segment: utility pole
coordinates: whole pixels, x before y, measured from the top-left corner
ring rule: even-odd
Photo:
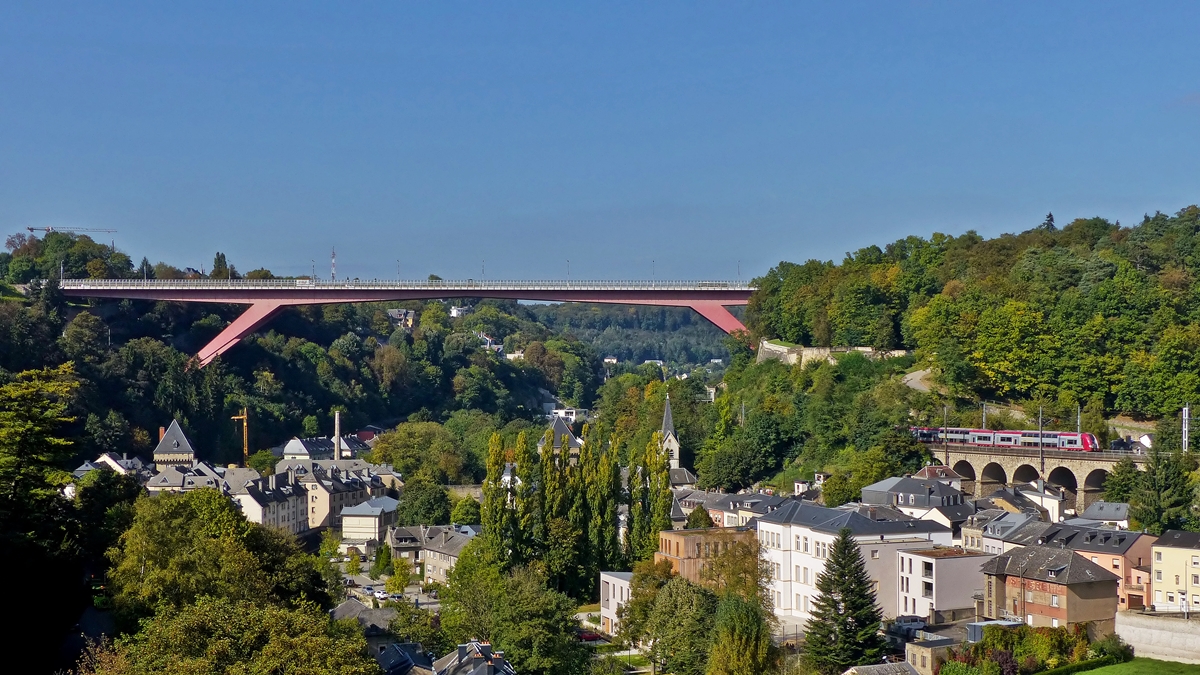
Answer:
[[[1186,454],[1189,450],[1190,412],[1190,402],[1183,407],[1182,424],[1182,451]]]
[[[336,281],[336,249],[335,247],[331,249],[331,281]]]
[[[1077,403],[1077,433],[1082,433],[1081,424],[1081,404]]]
[[[986,412],[986,401],[981,401],[982,417],[982,428],[986,430],[987,429]]]
[[[944,465],[949,466],[948,434],[948,405],[943,404],[943,423],[942,434],[944,454]]]
[[[1038,439],[1040,463],[1040,473],[1043,477],[1045,474],[1045,459],[1044,446],[1042,437],[1043,433],[1043,407],[1039,405],[1038,430]]]
[[[242,422],[243,439],[243,466],[248,468],[248,412],[248,408],[243,407],[241,415],[231,417],[232,420]]]

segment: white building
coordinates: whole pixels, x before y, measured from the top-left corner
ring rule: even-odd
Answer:
[[[377,497],[356,505],[341,509],[343,543],[359,544],[373,549],[375,545],[383,541],[390,526],[395,524],[398,501],[390,497]]]
[[[984,580],[981,565],[995,556],[959,548],[927,547],[915,549],[903,549],[897,553],[898,583],[896,603],[902,615],[914,615],[925,618],[929,624],[951,622],[974,616],[974,593],[983,589]]]
[[[841,529],[849,528],[860,548],[870,577],[874,582],[878,602],[885,617],[896,617],[897,552],[904,549],[950,545],[952,538],[950,529],[936,522],[925,520],[876,520],[851,510],[832,509],[797,500],[788,500],[776,509],[757,518],[758,534],[764,554],[772,568],[770,591],[775,614],[786,627],[805,624],[811,617],[814,597],[818,594],[816,583]]]
[[[306,511],[307,492],[294,475],[289,472],[248,481],[241,485],[232,487],[229,496],[237,503],[248,521],[298,534],[309,530],[309,523]]]
[[[600,604],[601,630],[611,636],[616,635],[620,629],[618,614],[620,608],[630,599],[630,586],[632,573],[626,572],[605,572],[600,572]]]

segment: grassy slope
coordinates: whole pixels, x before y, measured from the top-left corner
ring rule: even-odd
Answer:
[[[1130,662],[1104,667],[1088,672],[1095,675],[1141,675],[1149,673],[1156,675],[1200,675],[1200,665],[1193,665],[1162,661],[1144,658],[1136,658]]]

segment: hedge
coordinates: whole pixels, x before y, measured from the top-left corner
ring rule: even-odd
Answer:
[[[1058,667],[1053,669],[1042,671],[1036,675],[1070,675],[1091,670],[1105,666],[1111,665],[1121,662],[1118,658],[1112,655]]]

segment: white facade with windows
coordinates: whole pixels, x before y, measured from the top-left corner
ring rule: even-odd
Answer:
[[[936,522],[915,520],[897,521],[876,521],[853,511],[825,508],[808,502],[792,501],[758,519],[758,535],[764,556],[771,567],[770,591],[776,616],[786,623],[794,624],[808,622],[817,594],[816,580],[824,569],[840,530],[845,527],[851,530],[864,559],[869,576],[874,582],[879,606],[886,617],[897,617],[897,552],[904,549],[950,545],[952,538],[950,529]]]
[[[974,605],[973,594],[983,589],[985,580],[980,566],[995,555],[954,548],[925,548],[921,549],[904,549],[897,553],[897,579],[898,583],[896,603],[900,614],[921,616],[934,623],[934,614],[953,610],[973,610]]]

